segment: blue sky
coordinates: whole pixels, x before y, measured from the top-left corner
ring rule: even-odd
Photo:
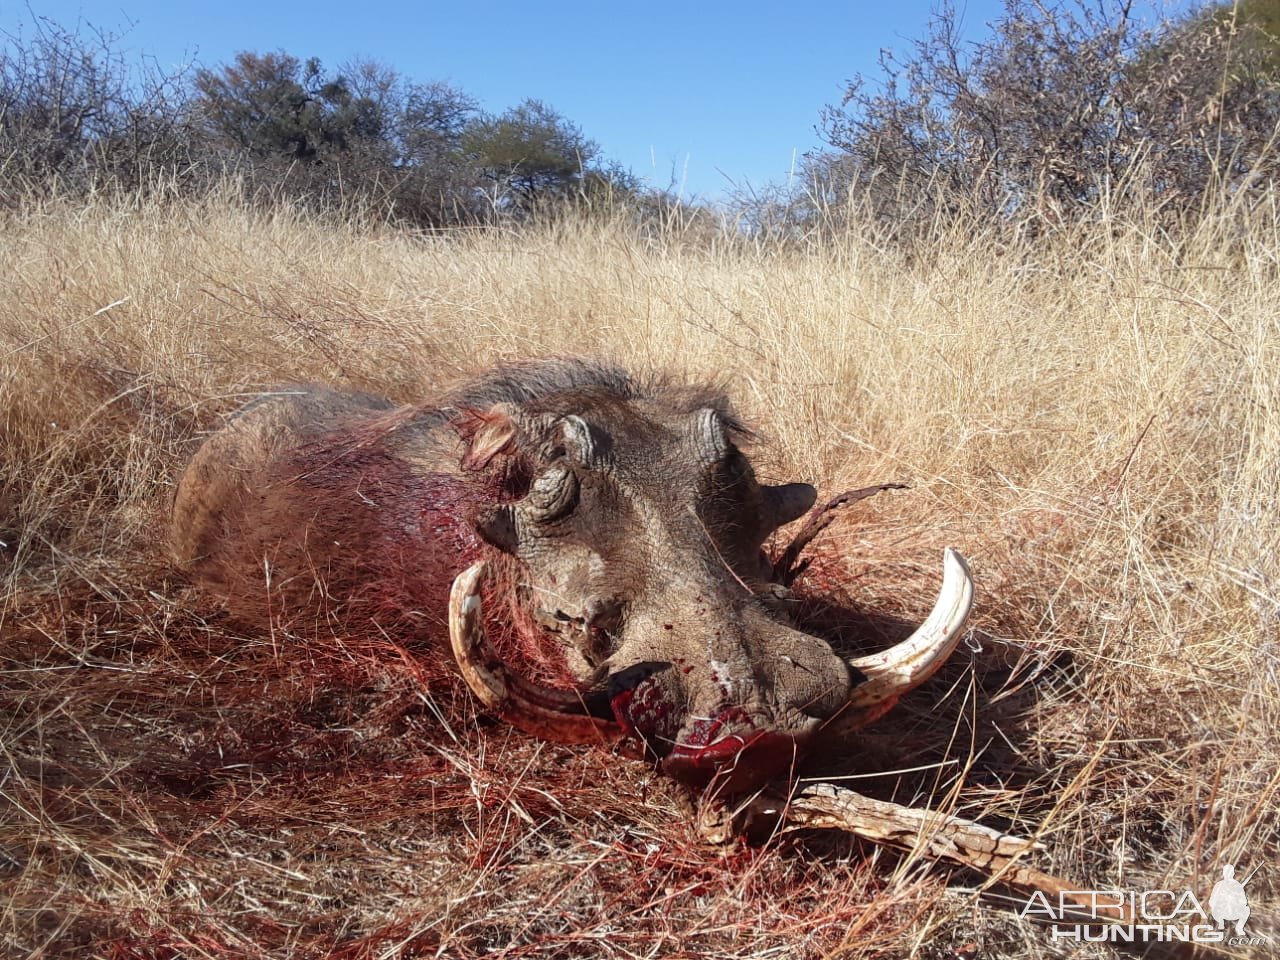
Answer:
[[[154,56],[163,67],[194,61],[209,67],[229,60],[238,50],[283,50],[300,57],[317,56],[330,68],[354,57],[375,57],[417,80],[448,80],[479,100],[482,108],[498,112],[528,97],[539,98],[579,125],[612,158],[660,187],[683,187],[684,194],[714,199],[736,185],[757,187],[786,177],[794,156],[821,145],[816,129],[822,106],[838,102],[847,80],[859,72],[874,72],[880,48],[907,49],[910,39],[923,34],[932,0],[854,3],[687,2],[660,9],[652,4],[517,3],[498,0],[476,4],[361,0],[270,3],[229,0],[198,4],[159,0],[36,0],[30,4],[0,0],[0,32],[30,31],[32,11],[70,27],[79,20],[124,35],[122,49]],[[981,36],[1002,7],[998,0],[957,0],[967,36]]]

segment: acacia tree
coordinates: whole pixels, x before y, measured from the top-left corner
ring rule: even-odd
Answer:
[[[510,205],[526,213],[550,199],[564,199],[581,183],[599,152],[598,145],[584,136],[579,128],[543,102],[530,98],[500,115],[480,117],[465,128],[462,140],[464,150],[483,172],[489,193],[496,203]]]
[[[468,122],[477,115],[477,105],[472,98],[450,84],[442,82],[420,83],[409,79],[391,67],[373,60],[361,60],[342,65],[339,73],[351,95],[377,118],[377,136],[360,137],[342,156],[345,181],[380,199],[399,217],[420,225],[439,225],[476,218],[482,211],[480,172],[462,150],[462,136]]]
[[[480,176],[462,152],[460,140],[467,121],[475,114],[474,101],[446,83],[420,84],[375,61],[353,61],[330,75],[315,58],[304,62],[288,54],[242,52],[232,63],[196,74],[198,104],[213,144],[225,153],[250,159],[250,170],[265,171],[264,181],[277,190],[282,182],[297,195],[322,200],[358,200],[415,223],[436,225],[475,216]]]
[[[304,62],[284,52],[238,52],[233,62],[217,69],[201,69],[194,77],[199,106],[213,136],[252,154],[262,156],[284,156],[297,161],[319,162],[327,151],[345,149],[358,139],[378,137],[382,121],[370,100],[352,96],[343,77],[327,77],[319,60],[312,58]]]

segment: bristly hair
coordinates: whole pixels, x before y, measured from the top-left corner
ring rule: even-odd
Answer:
[[[602,395],[618,400],[627,401],[663,398],[676,410],[690,413],[708,407],[717,412],[734,438],[744,442],[756,441],[758,435],[734,412],[725,387],[712,383],[693,384],[666,374],[654,374],[639,378],[618,367],[600,361],[577,358],[549,358],[499,365],[453,391],[433,405],[440,416],[453,418],[459,412],[503,402],[521,405],[536,405],[539,400],[558,394],[575,393]]]
[[[487,371],[444,398],[441,407],[457,409],[490,405],[501,402],[525,405],[552,394],[583,390],[606,393],[625,400],[636,399],[639,395],[636,383],[626,371],[600,362],[576,358],[553,358],[503,364]]]

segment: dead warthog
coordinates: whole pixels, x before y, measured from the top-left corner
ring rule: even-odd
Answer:
[[[853,660],[840,657],[827,642],[786,622],[773,568],[761,551],[767,537],[811,510],[816,490],[807,484],[761,485],[738,443],[748,435],[720,391],[661,380],[642,382],[614,369],[582,361],[550,361],[499,368],[427,404],[398,407],[378,397],[319,388],[285,388],[252,402],[203,444],[181,479],[174,504],[172,545],[180,562],[242,617],[280,621],[323,615],[351,627],[372,622],[392,634],[448,635],[468,685],[490,708],[529,732],[563,741],[607,741],[633,735],[670,774],[693,785],[740,791],[788,770],[824,724],[874,719],[935,670],[955,648],[973,591],[962,559],[947,551],[942,597],[924,627],[893,649]],[[508,668],[485,637],[487,626],[537,637],[533,653],[553,651],[573,682],[559,689],[529,680],[530,667]]]

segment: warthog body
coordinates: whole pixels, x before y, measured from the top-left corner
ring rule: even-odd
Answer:
[[[280,389],[250,404],[202,446],[181,479],[174,506],[172,546],[180,562],[242,618],[292,620],[296,628],[318,615],[397,632],[442,637],[448,625],[466,678],[489,703],[525,728],[569,739],[630,734],[639,738],[668,772],[691,783],[740,790],[787,769],[821,726],[848,706],[866,671],[841,659],[823,639],[793,629],[768,602],[770,567],[760,551],[765,538],[812,507],[816,493],[808,484],[760,485],[738,442],[748,435],[719,391],[656,380],[644,384],[612,368],[579,361],[553,361],[499,369],[427,404],[399,408],[380,398],[319,388]],[[575,683],[568,696],[508,676],[485,643],[477,561],[490,561],[489,609],[555,648]],[[900,684],[877,700],[892,704]]]

